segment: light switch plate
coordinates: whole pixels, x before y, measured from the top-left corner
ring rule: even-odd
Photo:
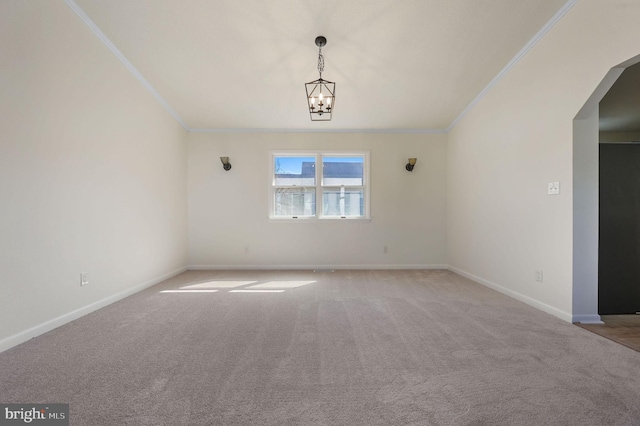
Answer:
[[[559,182],[551,182],[549,183],[548,184],[548,195],[558,195],[560,192],[560,186]]]

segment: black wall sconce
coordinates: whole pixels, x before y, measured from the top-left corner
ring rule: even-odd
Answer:
[[[223,167],[225,171],[229,171],[231,168],[232,167],[229,161],[229,157],[220,157],[220,159],[223,165]]]
[[[410,158],[409,157],[408,162],[405,167],[407,171],[411,172],[413,170],[417,160],[417,158]]]

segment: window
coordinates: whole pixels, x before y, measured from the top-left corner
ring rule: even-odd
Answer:
[[[325,219],[369,219],[368,153],[288,153],[272,153],[271,162],[270,217],[280,219],[320,218]]]

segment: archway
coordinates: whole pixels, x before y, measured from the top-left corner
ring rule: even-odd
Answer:
[[[624,71],[628,67],[640,62],[640,55],[610,69],[604,78],[575,117],[573,123],[573,285],[572,322],[591,323],[602,323],[598,312],[598,249],[599,215],[599,103]]]

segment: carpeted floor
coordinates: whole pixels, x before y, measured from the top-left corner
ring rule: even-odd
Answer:
[[[69,403],[71,425],[513,425],[640,425],[640,353],[541,312],[447,271],[190,271],[0,354],[0,403]]]

